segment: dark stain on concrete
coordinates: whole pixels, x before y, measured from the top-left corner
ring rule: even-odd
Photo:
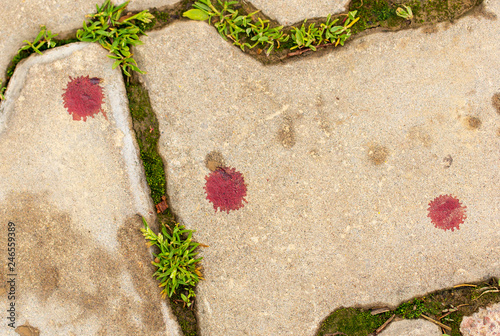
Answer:
[[[372,164],[377,165],[377,166],[382,164],[385,163],[389,155],[389,150],[385,147],[378,144],[370,144],[369,146],[368,144],[367,155],[368,159]]]
[[[500,116],[500,93],[497,93],[492,96],[492,104],[495,109],[498,115],[499,114]]]
[[[15,332],[21,336],[38,336],[40,335],[40,331],[39,329],[32,326],[27,323],[23,324],[25,325],[18,326],[15,330]]]
[[[422,33],[429,34],[434,34],[438,32],[439,32],[439,27],[434,25],[426,25],[428,26],[423,26],[421,29]]]
[[[471,15],[476,18],[479,19],[484,19],[482,18],[492,21],[497,20],[497,15],[493,12],[487,10],[485,4],[483,3],[481,4],[471,11]]]
[[[323,97],[319,94],[316,100],[317,116],[318,123],[320,128],[325,134],[328,138],[330,136],[332,132],[328,116],[326,112],[324,110],[324,105],[325,105]]]
[[[99,320],[95,323],[101,327],[97,335],[158,335],[167,333],[162,318],[160,302],[160,292],[152,275],[154,271],[150,261],[149,250],[140,232],[142,222],[139,216],[127,219],[119,229],[117,235],[119,246],[117,253],[111,253],[92,240],[92,234],[75,226],[69,214],[61,211],[44,195],[25,193],[11,194],[0,207],[0,228],[6,232],[6,226],[9,221],[16,223],[16,233],[18,262],[17,266],[19,286],[18,300],[33,294],[43,304],[50,300],[78,307],[71,322],[77,325],[86,319]],[[0,246],[6,246],[6,235],[0,235]],[[131,284],[123,283],[125,270],[131,280]],[[7,265],[3,265],[3,275]],[[134,292],[129,293],[128,288]]]
[[[50,265],[45,265],[41,267],[46,271],[46,272],[42,282],[41,280],[41,291],[42,295],[47,297],[45,299],[51,296],[58,287],[59,283],[59,277],[60,279],[58,267]]]
[[[216,151],[212,151],[206,155],[205,160],[205,165],[210,171],[214,171],[218,169],[217,168],[226,166],[225,165],[225,160],[223,156],[220,152]]]
[[[293,147],[295,145],[296,141],[295,136],[295,132],[293,120],[290,116],[285,116],[283,119],[283,123],[278,131],[277,136],[278,141],[283,147],[288,149]]]
[[[411,141],[415,143],[423,145],[425,147],[429,148],[433,142],[431,137],[426,130],[419,126],[413,126],[409,131],[408,136]]]
[[[453,159],[451,155],[447,155],[444,159],[443,157],[443,167],[446,168],[450,168],[453,162]]]
[[[148,321],[144,325],[148,335],[152,335],[164,329],[164,322],[162,318],[160,302],[159,301],[160,296],[157,281],[151,276],[155,271],[154,267],[151,263],[151,256],[145,240],[140,231],[143,225],[140,216],[129,218],[119,229],[117,235],[120,247],[120,253],[124,262],[123,266],[127,269],[129,273],[134,275],[132,281],[135,289],[142,300],[139,311],[141,313],[143,321]]]
[[[482,122],[480,119],[480,118],[472,116],[467,116],[464,121],[467,128],[471,130],[476,130],[480,128],[482,124]]]

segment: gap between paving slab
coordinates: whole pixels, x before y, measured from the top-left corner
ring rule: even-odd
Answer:
[[[106,57],[107,52],[95,44],[77,43],[48,51],[42,56],[32,56],[18,66],[10,84],[7,99],[0,106],[0,151],[4,160],[0,168],[3,178],[0,182],[0,225],[4,234],[0,236],[2,255],[7,255],[7,224],[13,222],[16,228],[16,295],[17,327],[27,322],[47,335],[84,335],[117,334],[180,335],[179,330],[165,301],[161,300],[156,282],[151,276],[153,270],[149,263],[151,255],[139,230],[143,226],[139,214],[152,221],[154,217],[148,191],[131,127],[122,75],[118,69],[111,70],[112,60]],[[101,78],[104,95],[103,112],[86,121],[74,120],[64,107],[62,95],[70,77],[87,76]],[[7,335],[16,334],[3,322],[0,326],[1,333]],[[2,290],[1,303],[5,308],[11,301]],[[8,272],[4,263],[1,283],[5,285]]]

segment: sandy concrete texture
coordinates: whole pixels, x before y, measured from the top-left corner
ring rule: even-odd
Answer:
[[[27,323],[39,329],[42,335],[177,335],[177,330],[165,303],[160,297],[156,282],[152,277],[151,255],[139,230],[142,226],[141,216],[145,216],[150,222],[154,219],[149,194],[131,125],[124,83],[119,69],[111,70],[112,60],[106,57],[106,51],[96,44],[76,43],[45,52],[43,56],[34,55],[20,64],[10,82],[6,100],[0,105],[0,177],[0,229],[0,248],[2,255],[7,256],[7,227],[15,226],[15,270],[9,270],[7,263],[2,263],[0,306],[5,307],[14,301],[7,296],[10,288],[4,288],[10,273],[15,273],[17,327]],[[98,85],[102,88],[104,99],[101,112],[85,121],[74,119],[64,106],[63,95],[70,80],[82,76],[103,80]],[[18,335],[3,322],[0,328],[1,335]],[[1,320],[5,321],[6,310],[2,309]]]
[[[149,73],[144,77],[161,129],[160,149],[166,163],[170,206],[188,228],[198,230],[194,238],[210,247],[202,250],[205,279],[198,287],[198,311],[202,335],[312,335],[328,313],[342,306],[384,304],[395,305],[417,295],[461,283],[500,275],[500,193],[498,188],[500,149],[500,115],[492,104],[492,96],[500,91],[500,21],[469,16],[450,24],[439,24],[431,33],[426,29],[374,34],[354,40],[333,52],[265,67],[220,38],[215,30],[203,22],[181,22],[151,34],[135,52],[141,68]],[[220,152],[227,165],[242,173],[248,188],[245,207],[229,213],[215,212],[203,189],[209,172],[204,161],[211,151]],[[467,219],[456,231],[437,229],[428,216],[429,203],[441,195],[454,195],[466,209]],[[500,2],[486,1],[485,10],[500,16]]]
[[[393,322],[384,330],[378,335],[382,336],[441,336],[442,332],[438,326],[428,321],[421,319],[415,320],[405,320]]]
[[[270,1],[266,0],[253,0],[248,2],[250,2],[264,13],[270,17],[277,20],[280,24],[287,25],[293,24],[308,18],[325,17],[329,14],[334,14],[346,11],[349,1],[345,0],[318,0],[314,1],[300,0],[296,0],[292,1],[288,0],[274,0]]]

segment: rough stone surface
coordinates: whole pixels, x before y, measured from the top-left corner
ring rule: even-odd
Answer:
[[[160,8],[166,6],[171,6],[181,1],[179,0],[130,0],[130,4],[126,7],[130,10],[135,11],[139,11],[152,8]],[[118,3],[122,3],[126,1],[127,0],[115,0],[114,2],[118,4]]]
[[[490,336],[500,336],[500,302],[484,309],[480,308],[479,311],[471,316],[464,317],[461,323],[460,328],[462,335],[467,336],[481,336],[485,335]]]
[[[440,24],[432,35],[421,29],[364,36],[335,51],[274,66],[263,66],[220,38],[216,31],[205,23],[191,22],[176,23],[151,35],[135,52],[140,66],[149,73],[144,77],[161,129],[160,150],[166,161],[170,206],[187,227],[198,230],[194,238],[210,246],[202,250],[205,279],[198,288],[198,316],[203,335],[312,335],[326,316],[340,306],[365,305],[381,303],[395,305],[414,296],[459,283],[500,275],[500,250],[499,135],[500,119],[492,104],[492,96],[500,91],[500,24],[480,17],[466,17],[453,24]],[[226,165],[243,174],[247,188],[245,207],[228,213],[216,211],[206,198],[207,154],[219,151]],[[445,193],[457,197],[466,208],[466,220],[456,231],[437,229],[428,216],[428,203]],[[500,2],[487,0],[485,10],[500,16]]]
[[[350,1],[346,0],[317,0],[313,1],[303,0],[296,0],[292,1],[288,0],[252,0],[251,3],[267,15],[284,25],[289,25],[303,20],[307,18],[325,17],[329,14],[341,13],[346,10]]]
[[[431,322],[420,319],[416,320],[405,320],[393,322],[385,329],[378,335],[383,336],[441,336],[442,334],[440,328]]]
[[[160,297],[156,282],[152,277],[151,255],[139,230],[142,226],[141,215],[152,221],[151,204],[131,125],[123,79],[119,69],[111,70],[112,60],[106,57],[106,51],[96,44],[73,44],[46,52],[43,56],[32,56],[18,67],[11,81],[6,99],[0,106],[0,177],[0,251],[1,255],[7,256],[7,234],[10,221],[15,224],[15,270],[9,270],[7,262],[2,263],[0,305],[3,311],[0,335],[17,335],[5,322],[5,307],[14,300],[8,298],[6,282],[15,273],[16,326],[29,325],[40,330],[42,335],[177,335],[168,307]],[[101,78],[104,95],[103,112],[85,121],[74,120],[63,105],[63,94],[70,77],[87,76]]]

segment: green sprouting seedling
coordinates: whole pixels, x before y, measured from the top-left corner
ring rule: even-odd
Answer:
[[[182,15],[194,20],[208,20],[209,24],[213,24],[223,38],[232,40],[235,45],[239,46],[243,51],[246,46],[251,49],[259,45],[263,46],[268,56],[275,47],[288,40],[290,37],[282,32],[283,26],[271,27],[270,21],[261,19],[255,20],[254,16],[258,11],[245,15],[239,14],[238,10],[233,9],[233,5],[237,4],[237,1],[223,2],[219,0],[217,7],[209,0],[199,0],[199,2],[195,2],[192,9]],[[241,40],[242,36],[248,37],[247,42]]]
[[[187,295],[180,293],[182,299],[188,307],[192,305],[192,300],[196,296],[194,290],[197,283],[203,279],[199,264],[202,258],[196,258],[198,253],[194,251],[200,244],[192,241],[192,234],[196,231],[185,229],[183,225],[176,224],[172,230],[170,235],[164,225],[161,231],[157,236],[149,227],[145,219],[143,218],[145,228],[141,230],[144,236],[148,241],[149,247],[154,245],[160,249],[160,254],[154,254],[155,260],[151,263],[158,268],[154,275],[160,282],[160,287],[165,287],[162,291],[162,297],[171,297],[178,290],[183,290]],[[184,238],[186,234],[188,238]]]
[[[410,20],[414,17],[413,16],[412,10],[410,6],[403,5],[404,8],[405,6],[405,9],[398,7],[396,10],[396,15],[405,19]]]
[[[352,11],[347,14],[342,26],[334,26],[338,19],[331,21],[331,15],[328,15],[326,22],[320,25],[320,27],[315,27],[314,23],[310,24],[306,29],[307,18],[300,28],[292,27],[292,39],[295,45],[289,49],[293,50],[297,48],[301,49],[305,48],[309,48],[315,52],[318,46],[328,43],[338,45],[344,45],[345,40],[351,36],[350,28],[360,19],[356,17],[357,11]]]
[[[240,42],[240,34],[248,34],[252,31],[248,26],[257,11],[246,15],[239,15],[239,11],[232,8],[234,4],[237,4],[237,1],[224,2],[218,0],[218,5],[219,9],[209,0],[201,0],[193,4],[194,8],[184,13],[182,15],[194,20],[208,20],[209,24],[213,24],[221,36],[226,40],[231,39],[235,45],[239,46],[243,51],[245,47],[253,48],[248,42]]]
[[[89,42],[97,42],[111,53],[108,57],[115,59],[112,67],[114,70],[117,66],[121,66],[124,74],[130,76],[131,69],[142,74],[145,73],[139,69],[136,62],[132,57],[133,55],[130,50],[131,47],[143,44],[139,37],[147,34],[135,24],[138,20],[144,23],[149,23],[154,17],[147,9],[134,15],[128,14],[122,17],[122,14],[129,2],[128,1],[118,6],[114,6],[109,0],[106,0],[104,4],[100,7],[96,4],[97,10],[96,14],[86,15],[92,20],[88,23],[83,21],[83,29],[78,30],[76,36],[80,41]]]
[[[294,46],[290,48],[292,50],[296,48],[309,48],[314,51],[316,51],[315,43],[317,44],[318,33],[319,29],[315,27],[314,23],[310,24],[306,30],[305,25],[307,21],[306,18],[300,28],[293,27],[292,30],[293,34],[292,39],[294,42]]]
[[[267,45],[268,47],[266,53],[268,57],[274,48],[276,43],[279,49],[280,43],[288,41],[289,35],[284,34],[282,30],[283,26],[274,27],[270,27],[269,20],[262,20],[260,17],[257,24],[248,23],[250,28],[246,30],[248,36],[251,36],[250,40],[256,42],[250,47],[252,48],[259,44]]]
[[[0,79],[0,101],[3,100],[5,100],[4,91],[5,93],[6,87],[2,86],[2,82]]]
[[[33,42],[26,40],[22,41],[27,44],[19,49],[18,53],[24,50],[28,50],[30,49],[39,54],[43,54],[40,50],[44,45],[46,49],[54,47],[56,43],[53,39],[59,34],[52,34],[50,30],[47,30],[45,26],[41,24],[39,33]]]

